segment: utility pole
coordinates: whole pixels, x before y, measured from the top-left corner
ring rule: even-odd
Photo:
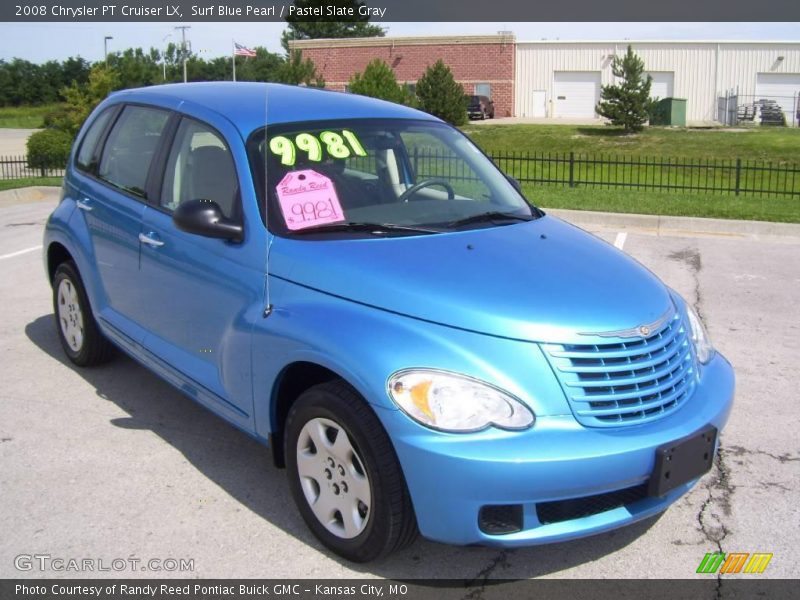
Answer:
[[[105,36],[104,39],[104,61],[107,62],[107,57],[108,53],[107,44],[108,41],[114,39],[113,36]]]
[[[190,29],[190,26],[177,26],[173,29],[181,29],[182,41],[181,46],[182,50],[183,68],[183,80],[185,84],[187,81],[187,77],[186,54],[186,29]]]

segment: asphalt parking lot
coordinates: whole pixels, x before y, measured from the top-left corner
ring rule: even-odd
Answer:
[[[769,241],[727,235],[654,235],[630,229],[624,236],[605,229],[599,234],[645,264],[701,310],[716,346],[733,363],[737,374],[737,399],[714,471],[663,516],[608,534],[562,544],[514,550],[451,547],[422,540],[380,564],[352,565],[323,550],[306,528],[292,502],[284,472],[272,467],[268,450],[199,407],[133,361],[121,356],[101,369],[75,369],[63,355],[54,328],[50,290],[44,276],[40,249],[42,228],[54,200],[0,204],[0,347],[5,365],[0,404],[0,578],[90,576],[335,578],[369,576],[392,578],[465,578],[479,586],[486,578],[692,578],[705,552],[769,552],[775,554],[763,577],[791,578],[800,576],[800,509],[796,501],[800,492],[800,405],[795,397],[800,351],[800,237]],[[22,554],[42,554],[69,559],[194,559],[192,572],[157,572],[74,573],[16,569],[15,557]]]

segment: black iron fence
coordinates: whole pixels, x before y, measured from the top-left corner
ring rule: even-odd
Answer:
[[[725,159],[640,157],[597,154],[561,153],[500,152],[489,155],[501,170],[521,183],[558,185],[576,188],[613,188],[652,191],[764,196],[800,196],[800,164],[784,164],[746,159]],[[464,161],[455,156],[442,153],[416,151],[411,156],[418,177],[446,177],[452,180],[476,181],[475,175]]]
[[[800,196],[800,165],[744,159],[723,159],[642,157],[596,154],[562,153],[498,152],[489,155],[502,171],[524,184],[556,185],[574,188],[615,188],[631,190],[763,196]],[[455,155],[416,147],[410,155],[417,178],[444,177],[451,181],[463,182],[464,192],[479,181],[467,163]],[[30,168],[25,157],[0,157],[0,180],[64,176],[64,169]],[[350,168],[364,168],[370,172],[376,172],[367,165],[353,163]]]
[[[63,168],[33,168],[29,167],[26,156],[14,156],[10,157],[4,156],[0,156],[0,180],[5,180],[29,178],[52,177],[62,177],[65,172]]]

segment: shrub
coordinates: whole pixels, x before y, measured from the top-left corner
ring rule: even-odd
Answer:
[[[53,129],[46,129],[32,134],[27,141],[27,158],[29,167],[39,169],[63,169],[67,163],[73,139],[72,135],[65,131]]]
[[[435,64],[429,67],[417,83],[416,92],[421,109],[454,125],[464,125],[467,121],[467,112],[464,100],[465,93],[461,85],[456,82],[450,69],[444,64],[442,60],[438,60]]]
[[[363,73],[357,73],[352,76],[349,83],[349,91],[353,93],[381,99],[400,104],[411,105],[415,104],[414,96],[406,85],[400,85],[396,80],[395,73],[382,59],[375,59],[368,64]]]

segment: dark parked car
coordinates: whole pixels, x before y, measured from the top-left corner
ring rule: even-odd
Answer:
[[[469,119],[479,119],[494,118],[495,112],[493,101],[488,97],[481,95],[473,95],[469,97],[469,101],[467,109]]]

